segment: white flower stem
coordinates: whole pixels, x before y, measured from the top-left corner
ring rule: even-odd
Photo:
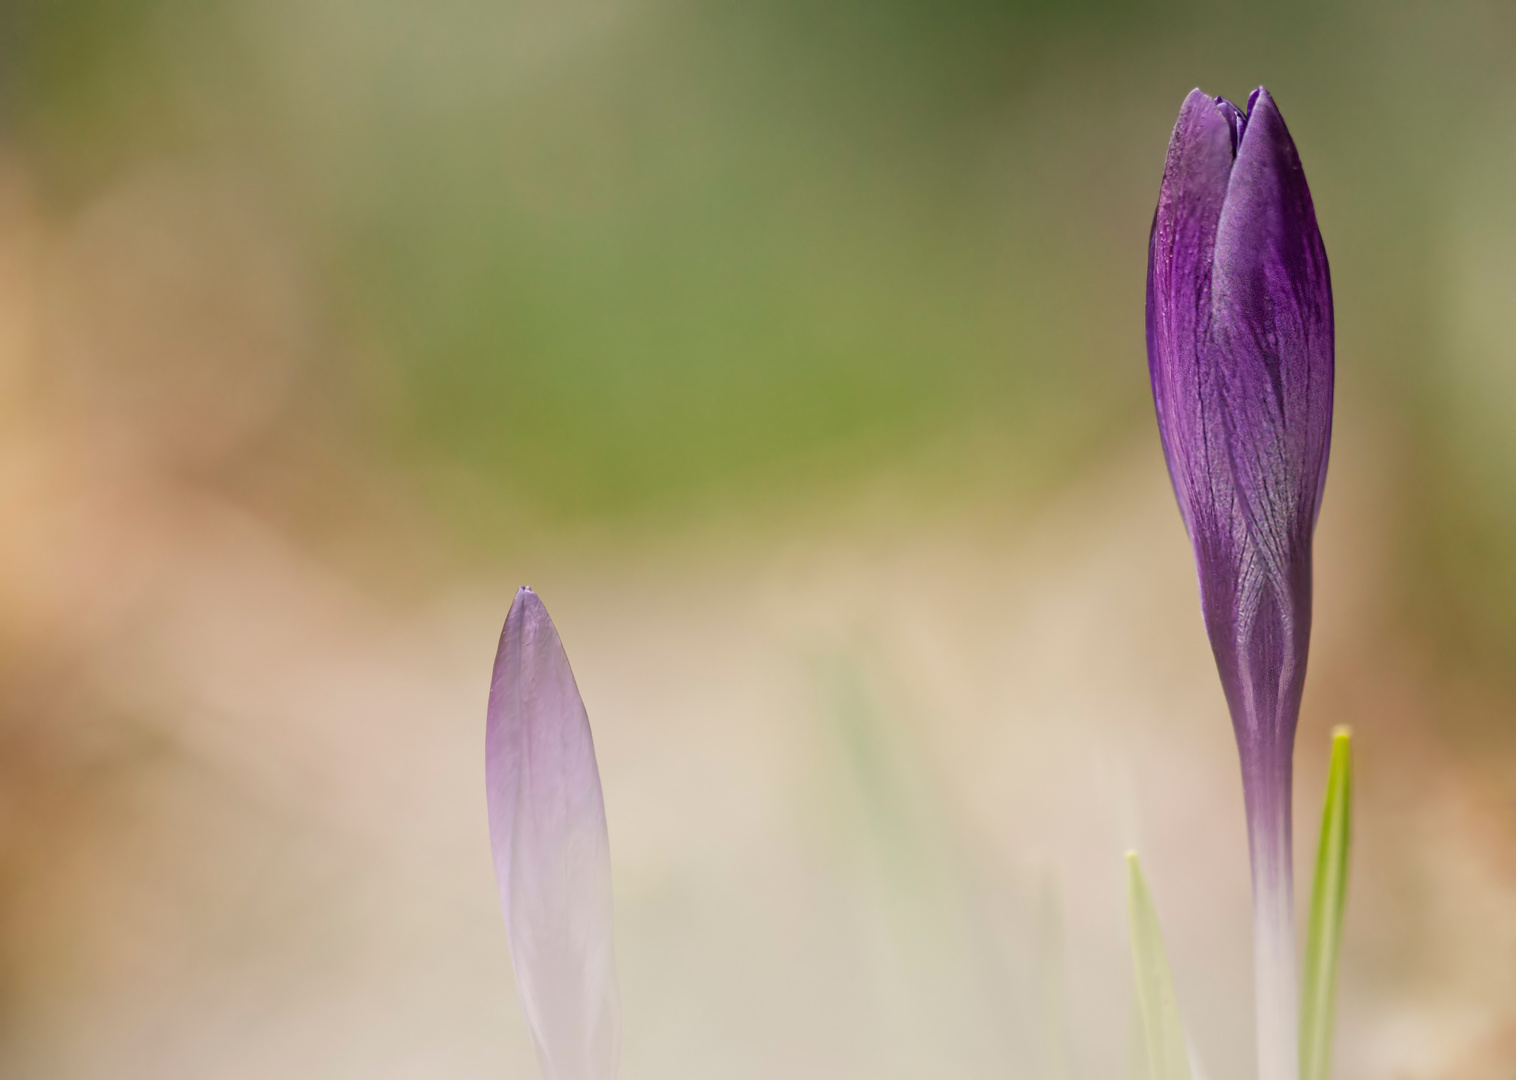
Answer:
[[[1290,809],[1290,771],[1287,757],[1282,769],[1265,770],[1246,785],[1254,908],[1255,994],[1258,1080],[1298,1080],[1298,991],[1295,952],[1293,880]]]

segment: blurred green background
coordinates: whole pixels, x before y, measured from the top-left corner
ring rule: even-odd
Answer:
[[[1500,341],[1456,341],[1464,312],[1499,309],[1508,275],[1512,15],[1505,5],[918,4],[458,3],[9,2],[4,16],[4,118],[9,151],[25,159],[49,211],[69,213],[135,169],[188,160],[231,170],[255,189],[294,239],[325,332],[342,342],[301,373],[301,394],[340,412],[343,432],[391,467],[411,471],[454,522],[490,547],[514,517],[565,525],[678,520],[826,491],[870,472],[932,458],[925,487],[1019,483],[1066,474],[1148,419],[1139,322],[1146,228],[1174,103],[1194,84],[1241,100],[1261,80],[1276,89],[1308,160],[1337,278],[1344,408],[1390,413],[1402,455],[1391,478],[1406,500],[1405,601],[1456,657],[1498,667],[1513,645],[1510,500],[1493,496],[1510,469]]]
[[[343,342],[301,373],[301,394],[341,413],[342,436],[415,476],[448,518],[492,550],[515,518],[565,525],[678,520],[818,495],[870,472],[931,458],[923,498],[947,485],[1019,484],[1065,474],[1148,420],[1139,321],[1145,232],[1173,105],[1193,84],[1240,99],[1265,80],[1283,103],[1309,163],[1337,280],[1344,410],[1380,410],[1397,427],[1392,481],[1404,499],[1403,602],[1452,661],[1505,671],[1516,637],[1510,484],[1509,348],[1498,333],[1456,333],[1509,301],[1511,14],[1506,5],[902,3],[281,3],[10,0],[4,13],[4,131],[53,212],[68,213],[131,172],[165,160],[209,162],[247,180],[295,239],[325,331]]]
[[[159,603],[157,571],[119,570],[120,552],[177,551],[203,505],[234,509],[398,621],[503,576],[556,578],[592,620],[594,581],[670,579],[681,569],[738,581],[839,536],[843,553],[800,564],[849,568],[909,537],[963,529],[1028,559],[1020,540],[1129,462],[1163,498],[1142,339],[1146,240],[1167,140],[1179,102],[1194,85],[1239,100],[1266,82],[1291,125],[1311,182],[1337,288],[1338,438],[1323,520],[1371,598],[1324,632],[1359,643],[1319,670],[1304,732],[1397,712],[1406,757],[1432,752],[1482,793],[1455,827],[1472,835],[1487,895],[1510,897],[1516,793],[1516,337],[1516,8],[1501,2],[1088,3],[873,0],[7,0],[0,8],[0,248],[0,420],[6,432],[7,564],[0,687],[13,835],[5,878],[23,892],[61,825],[40,810],[95,788],[65,719],[152,713],[109,690],[78,698],[105,640]],[[1484,1020],[1438,1029],[1445,1056],[1403,1057],[1404,1076],[1474,1075],[1510,1047],[1516,1020],[1494,999]],[[16,1034],[52,955],[9,946],[0,1009],[27,1075],[80,1075]],[[1446,1014],[1463,1015],[1453,967],[1416,967],[1388,946],[1357,969],[1423,980]],[[1423,911],[1429,887],[1393,859],[1378,886]],[[1070,525],[1071,544],[1105,536],[1120,548],[1125,524],[1094,515]],[[1166,558],[1184,559],[1176,516],[1167,505]],[[19,941],[33,924],[12,913],[4,933]],[[816,1075],[855,1075],[844,1053]]]

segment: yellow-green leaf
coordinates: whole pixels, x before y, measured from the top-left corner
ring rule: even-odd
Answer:
[[[1332,751],[1312,897],[1301,999],[1300,1054],[1302,1080],[1329,1080],[1334,1017],[1335,985],[1345,899],[1350,842],[1352,769],[1351,760],[1351,732],[1344,726],[1333,731]]]
[[[1136,980],[1137,997],[1150,1080],[1191,1080],[1186,1040],[1180,1019],[1171,976],[1154,907],[1141,870],[1136,852],[1127,852],[1129,916]]]

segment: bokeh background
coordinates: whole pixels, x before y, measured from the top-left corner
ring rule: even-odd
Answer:
[[[1308,883],[1331,725],[1353,724],[1359,753],[1357,838],[1340,994],[1339,1077],[1483,1080],[1516,1076],[1516,236],[1516,10],[1502,0],[1060,3],[1035,0],[6,0],[0,7],[0,1074],[20,1079],[535,1077],[494,895],[482,794],[482,718],[495,637],[515,586],[532,583],[555,613],[594,721],[611,828],[628,1078],[1092,1078],[1124,1075],[1133,1031],[1120,852],[1144,851],[1193,1041],[1211,1078],[1248,1077],[1252,1066],[1247,867],[1235,754],[1151,417],[1141,330],[1146,241],[1169,129],[1192,85],[1239,99],[1266,81],[1291,124],[1309,174],[1337,285],[1338,432],[1319,536],[1317,625],[1298,751],[1298,862]]]

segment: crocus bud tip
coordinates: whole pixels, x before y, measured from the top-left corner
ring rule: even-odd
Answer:
[[[520,999],[545,1078],[549,1080],[614,1080],[619,1049],[619,1012],[612,939],[612,902],[609,846],[602,793],[588,717],[560,638],[540,597],[525,585],[518,590],[503,629],[493,671],[485,729],[486,798],[496,878]]]

